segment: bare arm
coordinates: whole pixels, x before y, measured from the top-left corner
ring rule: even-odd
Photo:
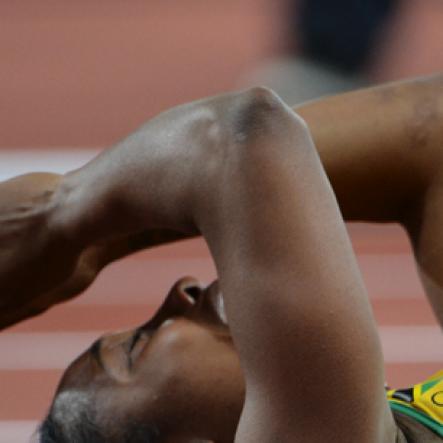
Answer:
[[[53,226],[68,238],[73,237],[81,249],[91,242],[146,229],[162,227],[189,234],[202,233],[208,242],[216,263],[232,332],[242,363],[247,383],[246,404],[235,441],[242,442],[294,441],[321,442],[327,441],[392,441],[393,423],[384,397],[382,356],[368,301],[334,196],[306,127],[300,119],[268,90],[255,89],[241,94],[231,94],[182,107],[160,116],[114,149],[103,154],[84,168],[65,177],[54,198],[60,205],[52,218]],[[326,430],[321,424],[327,420],[330,425]],[[349,433],[349,439],[342,434],[345,427]]]
[[[357,220],[407,223],[408,214],[415,209],[425,190],[442,171],[441,164],[443,152],[443,75],[392,83],[323,99],[299,106],[296,110],[306,121],[310,129],[321,159],[339,202],[345,220]]]
[[[305,441],[311,443],[334,441],[388,442],[393,440],[393,423],[384,395],[383,363],[379,343],[366,294],[334,196],[306,126],[301,120],[268,90],[256,89],[238,94],[230,94],[180,107],[161,115],[111,150],[106,152],[81,169],[63,177],[53,191],[37,190],[29,206],[5,201],[2,222],[3,266],[12,263],[17,280],[4,279],[8,296],[29,295],[29,282],[18,279],[20,270],[27,279],[34,276],[38,292],[50,287],[46,272],[40,280],[34,270],[43,271],[48,262],[60,282],[69,274],[82,252],[97,243],[149,229],[168,229],[190,235],[202,232],[209,245],[216,263],[232,332],[246,377],[246,400],[236,441],[241,442]],[[16,239],[26,258],[21,262]],[[43,265],[41,251],[45,252]]]
[[[417,258],[426,276],[427,289],[437,311],[443,311],[443,296],[440,289],[439,271],[443,265],[443,253],[436,247],[429,248],[429,243],[439,236],[439,225],[432,214],[441,212],[439,185],[441,173],[440,163],[442,132],[442,76],[438,76],[354,92],[300,106],[297,110],[309,125],[322,161],[338,199],[344,217],[351,220],[396,221],[403,223],[411,234]],[[2,291],[0,328],[45,310],[53,304],[74,296],[86,288],[106,264],[142,248],[194,235],[167,229],[151,229],[110,236],[103,235],[101,241],[89,239],[87,244],[77,244],[76,234],[71,233],[71,249],[55,245],[61,240],[53,223],[55,210],[54,202],[62,193],[60,189],[61,177],[51,174],[31,174],[0,184],[0,241],[2,245],[0,256],[0,287]],[[101,183],[106,183],[113,168],[103,169]],[[87,184],[91,167],[83,168],[81,176]],[[20,212],[21,224],[15,223],[12,236],[10,231],[14,218]],[[57,266],[49,266],[51,254]],[[33,212],[39,212],[39,217],[26,217]],[[99,157],[99,163],[110,154],[106,153]],[[443,312],[439,316],[443,325]],[[28,212],[23,210],[27,204]]]
[[[439,322],[443,324],[443,209],[443,74],[430,77],[395,83],[329,98],[301,106],[297,110],[309,125],[322,161],[332,185],[345,219],[400,223],[409,234],[419,272],[427,294]]]
[[[71,248],[51,224],[51,215],[55,212],[54,203],[54,195],[63,179],[59,174],[36,173],[25,175],[0,183],[0,237],[1,241],[0,262],[0,285],[2,289],[2,296],[0,302],[0,328],[6,327],[26,318],[41,313],[54,304],[67,300],[81,293],[93,282],[100,271],[109,263],[139,250],[183,238],[183,234],[163,229],[152,229],[121,236],[117,235],[81,248]]]
[[[272,94],[258,90],[247,96],[236,118],[243,143],[232,143],[221,167],[214,172],[212,194],[218,194],[218,199],[198,199],[195,216],[197,223],[207,240],[216,263],[231,329],[246,378],[246,400],[235,442],[320,442],[329,441],[394,442],[394,426],[384,397],[383,362],[378,339],[367,297],[335,198],[307,129],[303,123]],[[358,404],[364,397],[372,400]]]

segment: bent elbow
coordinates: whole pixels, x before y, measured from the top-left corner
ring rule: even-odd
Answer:
[[[249,89],[240,93],[237,98],[238,102],[233,113],[232,129],[234,138],[238,143],[253,142],[260,138],[273,138],[278,137],[279,139],[292,135],[296,132],[305,134],[309,132],[307,125],[303,119],[297,114],[272,90],[266,87],[258,86]]]

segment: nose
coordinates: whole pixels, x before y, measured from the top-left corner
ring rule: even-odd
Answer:
[[[186,276],[178,280],[171,288],[165,300],[156,313],[148,322],[139,328],[147,330],[156,329],[166,320],[176,316],[182,316],[191,308],[192,308],[203,295],[205,291],[205,287],[200,281],[192,277]],[[101,339],[102,347],[109,349],[120,346],[124,342],[128,341],[135,333],[137,329],[130,329],[109,334],[105,334]]]
[[[204,286],[195,278],[186,276],[180,279],[175,283],[169,292],[164,305],[169,309],[177,313],[179,313],[194,305],[202,294],[204,290]]]
[[[193,307],[202,295],[204,291],[204,286],[195,278],[186,276],[180,279],[176,282],[170,290],[165,300],[153,318],[149,323],[149,327],[157,327],[166,320],[176,316],[180,316],[185,315],[186,312]]]
[[[178,296],[186,300],[183,300],[188,303],[195,304],[202,294],[204,290],[203,285],[196,279],[192,277],[184,277],[177,281],[173,288],[176,290]]]

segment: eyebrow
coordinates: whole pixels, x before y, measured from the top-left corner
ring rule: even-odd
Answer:
[[[95,341],[90,348],[89,352],[95,360],[103,370],[105,369],[104,366],[103,361],[102,361],[100,352],[101,346],[101,340],[99,339]]]

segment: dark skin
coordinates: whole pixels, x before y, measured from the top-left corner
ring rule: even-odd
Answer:
[[[64,394],[93,392],[102,418],[101,424],[109,431],[118,432],[129,419],[154,424],[162,436],[162,441],[181,442],[191,442],[196,438],[221,442],[232,442],[243,405],[244,395],[244,382],[237,352],[234,347],[220,300],[221,296],[217,282],[205,288],[195,279],[187,277],[178,281],[171,289],[163,305],[153,318],[139,328],[103,337],[73,363],[66,372],[60,384],[58,398]],[[111,422],[106,421],[112,416]]]
[[[233,339],[246,383],[245,400],[234,441],[298,441],[395,441],[397,429],[385,399],[383,365],[379,342],[365,292],[338,208],[309,132],[303,121],[268,91],[257,89],[240,94],[231,94],[182,107],[159,117],[127,140],[78,171],[54,182],[55,193],[36,192],[33,208],[18,208],[13,198],[3,204],[3,239],[11,245],[3,255],[2,284],[13,295],[3,306],[12,310],[15,302],[46,297],[45,304],[55,302],[53,293],[75,275],[79,257],[92,248],[102,248],[146,230],[161,228],[189,235],[203,234],[215,259]],[[428,156],[441,146],[441,126],[433,127],[426,116],[426,136],[419,137],[425,151],[404,151],[412,103],[433,100],[441,113],[441,77],[343,97],[326,100],[322,106],[312,104],[299,111],[313,132],[318,149],[345,214],[351,218],[391,221],[401,219],[413,237],[417,258],[423,257],[423,227],[430,228],[415,212],[432,186],[422,180],[435,180],[436,156],[431,163]],[[163,431],[167,442],[196,438],[232,442],[233,435],[219,435],[229,424],[228,417],[222,428],[211,422],[212,436],[196,425],[203,420],[178,419],[184,411],[180,389],[176,390],[174,401],[156,402],[158,417],[144,402],[145,410]],[[167,335],[156,348],[151,338],[146,351],[148,370],[161,352],[168,356],[169,330],[174,338],[192,336],[180,356],[207,338],[207,350],[215,348],[213,325],[190,319],[184,313],[174,316],[177,320],[156,330],[154,337]],[[389,178],[389,192],[373,204],[370,218],[360,201],[371,202],[377,191],[370,179],[377,165],[380,171],[375,174],[380,194],[387,185],[379,180]],[[22,239],[32,224],[36,246],[25,263],[18,239]],[[127,346],[128,337],[114,336],[104,342],[103,355],[112,355]],[[25,270],[40,277],[31,291],[10,277]],[[377,110],[386,97],[391,123],[380,121],[380,112],[366,112],[359,121],[357,111],[364,103],[368,110]],[[199,381],[191,391],[205,406],[217,404],[213,389],[198,391]],[[54,275],[42,275],[38,260],[43,255],[54,264]],[[335,142],[345,146],[347,133],[357,146],[334,157]],[[229,369],[239,368],[232,345],[225,348]],[[359,158],[355,174],[338,174],[339,165],[347,170]],[[82,386],[73,386],[68,376],[60,391],[81,390]],[[237,406],[243,390],[237,386],[237,398],[221,399]],[[217,372],[203,365],[202,379]],[[61,246],[65,246],[64,260],[56,260]],[[211,411],[210,418],[223,417],[223,411]],[[438,313],[438,295],[431,298]],[[329,129],[328,145],[321,140]],[[334,125],[334,115],[344,128]],[[377,160],[381,144],[383,160]],[[328,380],[324,379],[324,368],[328,368]],[[168,374],[177,381],[177,371]],[[176,418],[175,428],[167,421]]]
[[[409,234],[419,271],[430,301],[439,320],[443,324],[442,282],[443,251],[435,245],[442,244],[439,220],[442,216],[441,163],[443,132],[441,123],[443,111],[442,96],[442,75],[392,84],[324,99],[294,108],[308,124],[317,149],[340,206],[344,219],[352,221],[395,222],[401,224]],[[66,176],[39,173],[22,176],[0,184],[0,237],[4,246],[0,256],[0,278],[1,298],[0,328],[4,328],[21,320],[43,312],[51,306],[76,296],[84,291],[106,265],[138,250],[192,236],[194,233],[180,232],[165,228],[145,229],[127,234],[119,233],[68,249],[56,247],[58,230],[48,223],[53,211],[54,197]],[[40,219],[26,216],[24,205],[31,211],[40,211]],[[52,258],[52,272],[41,266],[42,258],[47,261]],[[30,251],[29,237],[42,245]],[[31,287],[26,283],[25,274],[34,283]],[[34,252],[34,263],[29,266]]]

